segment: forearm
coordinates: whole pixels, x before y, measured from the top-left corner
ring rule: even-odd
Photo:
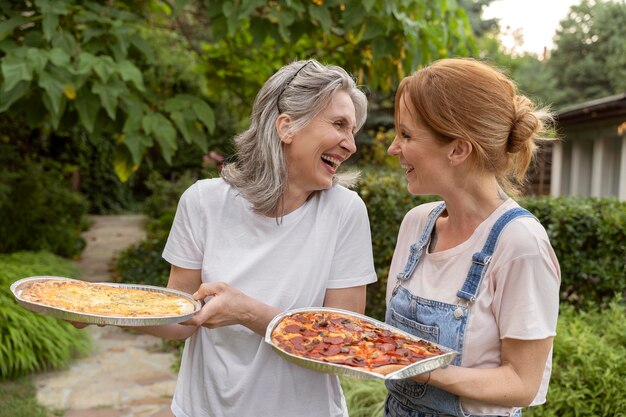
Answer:
[[[272,319],[281,312],[281,310],[263,303],[253,298],[250,297],[247,317],[242,320],[242,325],[243,325],[261,336],[265,336],[266,330]]]
[[[176,324],[171,324],[155,326],[131,326],[132,329],[142,333],[170,340],[183,340],[189,337],[197,330],[196,326],[185,325],[174,323]]]
[[[521,407],[529,405],[536,395],[538,388],[532,384],[525,383],[517,374],[512,367],[506,365],[495,368],[466,368],[455,366],[451,366],[431,372],[428,384],[444,390],[458,396],[506,407]],[[412,378],[418,382],[424,383],[428,377],[428,373]]]

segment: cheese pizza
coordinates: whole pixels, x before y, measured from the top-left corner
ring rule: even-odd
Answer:
[[[443,350],[431,343],[421,339],[412,339],[398,332],[394,332],[380,327],[371,322],[345,314],[320,311],[316,312],[300,312],[284,317],[273,330],[271,338],[275,346],[287,353],[300,357],[334,364],[345,365],[363,370],[379,373],[384,375],[416,362],[444,354]]]
[[[196,307],[191,301],[179,295],[128,287],[86,282],[77,280],[48,279],[35,282],[21,291],[20,296],[25,301],[68,311],[101,316],[130,317],[134,318],[180,316],[194,312]]]

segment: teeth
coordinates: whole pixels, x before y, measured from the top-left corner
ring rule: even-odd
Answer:
[[[324,154],[320,157],[323,159],[328,162],[330,162],[333,167],[336,168],[341,164],[341,161]]]
[[[405,170],[405,173],[407,173],[413,170],[413,167],[409,165],[405,164],[401,164],[401,168]]]

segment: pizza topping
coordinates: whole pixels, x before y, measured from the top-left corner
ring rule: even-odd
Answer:
[[[445,353],[438,347],[424,340],[414,340],[395,332],[381,328],[368,321],[334,312],[313,313],[301,312],[284,317],[273,331],[272,338],[275,345],[286,352],[306,358],[336,364],[351,366],[376,372],[376,368],[391,364],[406,365]]]

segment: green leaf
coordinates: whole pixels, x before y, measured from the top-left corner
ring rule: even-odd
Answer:
[[[59,31],[53,38],[52,43],[53,47],[61,49],[69,55],[74,54],[77,49],[77,44],[76,40],[72,34],[64,31]]]
[[[92,86],[92,92],[100,96],[100,100],[108,115],[114,121],[116,117],[116,111],[118,103],[118,99],[119,95],[127,91],[126,87],[120,80],[112,79],[106,84],[97,82]]]
[[[35,72],[39,74],[43,71],[48,61],[48,52],[42,49],[36,48],[28,48],[26,52],[26,57],[29,67]]]
[[[9,55],[2,58],[1,70],[4,80],[4,92],[12,89],[21,81],[32,81],[32,68],[27,65],[23,60],[13,55]]]
[[[150,45],[139,35],[135,34],[130,39],[130,44],[136,48],[136,49],[142,53],[149,63],[151,63],[155,61],[154,53]]]
[[[92,54],[87,52],[80,52],[78,56],[78,67],[76,71],[77,74],[81,74],[85,75],[90,73],[97,64],[99,58]]]
[[[115,72],[116,68],[115,63],[110,56],[104,56],[102,57],[95,57],[95,61],[93,67],[94,71],[95,71],[102,81],[106,83],[111,75]]]
[[[191,107],[196,100],[200,100],[198,98],[187,94],[179,94],[166,100],[164,104],[164,111],[171,112],[181,110]]]
[[[145,91],[142,75],[140,71],[134,64],[127,60],[123,60],[117,64],[118,71],[124,81],[128,82],[129,81],[133,82],[137,89],[141,91]]]
[[[186,143],[191,143],[192,138],[188,129],[187,121],[184,116],[181,112],[175,111],[170,114],[170,117],[182,135]]]
[[[47,72],[45,72],[40,75],[38,84],[43,90],[44,89],[49,100],[49,109],[54,115],[58,115],[61,110],[62,101],[64,100],[64,90],[65,86],[69,80],[61,80]]]
[[[385,27],[381,24],[375,21],[369,21],[366,25],[365,30],[361,38],[362,41],[367,41],[372,39],[376,39],[386,35],[386,31]]]
[[[52,48],[49,53],[49,58],[52,63],[57,66],[62,67],[69,65],[70,60],[70,56],[63,50],[59,48]]]
[[[0,113],[4,112],[10,108],[10,106],[24,96],[30,89],[30,82],[26,81],[21,81],[10,90],[7,92],[3,85],[0,91]]]
[[[0,23],[0,40],[3,40],[13,33],[16,28],[22,25],[31,21],[31,18],[26,17],[22,16],[15,16]]]
[[[58,102],[54,102],[49,94],[43,94],[42,99],[44,105],[48,111],[50,117],[50,121],[54,130],[58,129],[59,124],[64,112],[67,103],[67,99],[63,94]]]
[[[59,22],[59,15],[51,13],[44,13],[42,21],[42,26],[45,40],[50,41],[55,33]]]
[[[100,101],[98,97],[90,91],[84,88],[77,92],[76,100],[74,105],[76,109],[82,124],[89,133],[93,133],[95,124],[100,107]]]
[[[138,132],[132,132],[124,135],[124,143],[128,149],[132,157],[133,164],[138,165],[140,164],[144,154],[145,150],[152,146],[153,142],[151,138]]]
[[[332,18],[327,8],[323,6],[319,6],[314,4],[310,4],[308,9],[310,14],[313,18],[315,20],[319,22],[323,29],[327,33],[331,31],[332,25]]]
[[[139,103],[135,104],[129,104],[125,99],[126,105],[126,109],[127,117],[123,127],[123,131],[127,134],[138,131],[142,126],[142,120],[144,116],[144,112],[142,107]]]
[[[155,137],[160,148],[162,155],[168,164],[171,164],[171,158],[176,148],[176,130],[168,119],[160,113],[154,112],[143,116],[142,125],[146,134],[151,134]]]
[[[362,0],[361,3],[362,5],[368,13],[371,11],[375,4],[376,0]]]
[[[193,110],[196,115],[201,122],[205,125],[209,132],[213,133],[215,126],[215,116],[213,111],[211,107],[207,103],[200,99],[194,100]]]

